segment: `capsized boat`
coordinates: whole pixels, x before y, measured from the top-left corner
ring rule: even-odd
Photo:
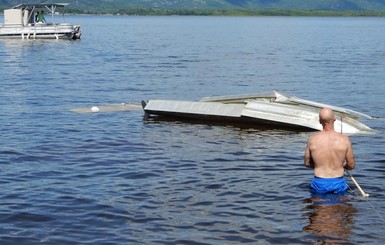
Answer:
[[[227,96],[205,97],[197,101],[167,100],[150,100],[147,102],[142,101],[142,106],[145,113],[145,118],[153,116],[166,116],[181,119],[189,119],[200,120],[208,122],[214,122],[245,123],[255,125],[267,125],[275,127],[299,130],[322,130],[322,126],[319,122],[319,109],[326,107],[333,109],[336,116],[335,127],[336,130],[347,134],[366,133],[374,132],[374,130],[357,120],[360,119],[373,119],[373,117],[356,111],[302,99],[274,91],[270,93]]]
[[[80,39],[81,35],[80,25],[73,25],[65,22],[61,23],[56,22],[55,17],[59,12],[60,9],[64,20],[64,7],[70,4],[67,3],[39,3],[35,4],[20,4],[8,9],[4,9],[4,22],[0,27],[0,38],[39,39]],[[51,16],[49,21],[46,21],[44,15],[44,11],[47,11],[47,14]]]

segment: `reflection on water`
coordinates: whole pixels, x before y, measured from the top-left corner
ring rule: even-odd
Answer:
[[[322,237],[322,244],[333,244],[345,241],[348,241],[354,222],[354,216],[357,212],[357,210],[353,205],[349,203],[349,198],[343,194],[326,194],[322,195],[318,194],[313,194],[311,197],[304,200],[307,205],[305,208],[304,216],[308,217],[308,224],[303,229],[305,232]]]

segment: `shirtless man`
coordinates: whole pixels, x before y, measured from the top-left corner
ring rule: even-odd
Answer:
[[[344,169],[350,170],[355,167],[355,160],[350,139],[346,136],[334,130],[334,126],[335,116],[333,112],[330,108],[324,108],[320,110],[319,117],[320,124],[322,124],[323,130],[309,137],[304,157],[304,163],[306,167],[314,169],[314,177],[310,185],[313,192],[320,193],[338,193],[346,191],[348,188],[346,181],[343,177],[344,173]]]

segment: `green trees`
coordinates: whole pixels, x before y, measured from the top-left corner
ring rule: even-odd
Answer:
[[[282,1],[278,0],[269,2],[265,1],[263,2],[254,0],[244,1],[241,5],[239,1],[222,0],[224,1],[205,0],[205,4],[188,0],[161,0],[150,0],[146,1],[138,0],[117,0],[113,1],[95,0],[57,0],[54,2],[67,2],[71,4],[65,8],[65,13],[80,14],[103,14],[136,15],[168,15],[227,16],[385,16],[385,3],[377,2],[375,4],[367,0],[351,0],[349,5],[344,5],[345,1],[333,1],[339,5],[330,5],[330,1],[321,0],[307,1],[309,0],[289,1]],[[0,12],[7,8],[12,7],[16,1],[8,0],[0,0]],[[351,6],[357,6],[353,10]],[[378,10],[372,10],[373,8]]]

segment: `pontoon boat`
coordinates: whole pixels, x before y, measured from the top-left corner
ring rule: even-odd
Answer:
[[[80,25],[74,25],[67,23],[59,23],[55,21],[55,17],[61,9],[64,21],[64,6],[70,5],[67,3],[42,3],[40,4],[20,4],[13,7],[13,8],[4,10],[4,22],[0,27],[0,38],[9,38],[32,39],[80,39],[81,34]],[[44,16],[45,12],[45,10],[50,17],[46,22]]]

